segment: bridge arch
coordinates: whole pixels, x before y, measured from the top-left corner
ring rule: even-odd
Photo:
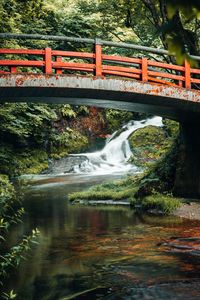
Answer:
[[[200,91],[171,86],[162,85],[154,83],[120,79],[114,79],[110,78],[104,79],[96,77],[77,76],[69,75],[23,74],[5,74],[0,76],[0,102],[4,101],[11,102],[25,102],[58,103],[67,103],[75,105],[85,105],[112,108],[140,112],[144,112],[165,117],[179,121],[190,122],[198,122],[200,111]]]

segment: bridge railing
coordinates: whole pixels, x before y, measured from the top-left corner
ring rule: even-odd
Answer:
[[[102,78],[109,77],[116,77],[127,78],[137,80],[144,82],[152,82],[188,88],[194,88],[200,84],[200,69],[195,68],[191,68],[189,62],[186,60],[183,66],[150,60],[145,57],[139,58],[129,57],[125,57],[114,55],[106,55],[103,51],[103,45],[111,46],[115,43],[96,40],[90,40],[94,42],[94,52],[81,52],[54,50],[48,47],[42,50],[20,49],[0,49],[0,75],[22,73],[42,73],[48,75],[54,74],[59,75],[71,74],[88,75]],[[167,51],[163,49],[154,49],[155,53],[160,50],[162,54],[166,54]],[[141,47],[146,48],[142,46],[138,46]]]

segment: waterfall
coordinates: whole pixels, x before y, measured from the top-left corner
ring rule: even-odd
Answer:
[[[153,117],[145,120],[137,121],[131,121],[124,125],[121,130],[114,133],[107,141],[103,149],[100,151],[89,153],[78,154],[77,156],[81,155],[87,157],[87,159],[79,165],[74,165],[74,172],[81,174],[87,173],[97,175],[109,174],[116,173],[114,174],[120,173],[119,174],[128,172],[135,173],[139,172],[139,169],[128,161],[132,154],[129,143],[128,138],[134,131],[140,128],[150,125],[158,126],[162,126],[162,117]]]

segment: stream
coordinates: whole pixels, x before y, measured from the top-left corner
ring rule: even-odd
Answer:
[[[8,281],[8,287],[18,292],[17,300],[40,300],[99,299],[118,300],[122,299],[149,300],[177,300],[182,299],[195,300],[200,299],[200,282],[199,278],[200,270],[200,222],[183,219],[172,216],[167,217],[144,214],[137,214],[127,206],[100,206],[72,205],[67,200],[67,195],[72,192],[77,191],[101,182],[122,178],[124,173],[137,171],[133,166],[131,169],[128,159],[130,155],[128,144],[123,142],[121,156],[116,161],[111,154],[113,161],[109,160],[110,143],[115,144],[113,149],[117,150],[116,139],[120,140],[120,135],[124,133],[124,142],[134,129],[133,126],[143,126],[141,122],[131,125],[118,136],[112,136],[103,149],[94,154],[84,154],[88,158],[87,163],[75,167],[74,172],[69,174],[46,175],[34,176],[25,195],[24,204],[26,212],[24,222],[14,227],[10,235],[9,246],[15,245],[24,235],[29,234],[32,229],[37,227],[40,232],[39,244],[33,247],[28,256]],[[161,127],[161,120],[150,121],[157,121]]]

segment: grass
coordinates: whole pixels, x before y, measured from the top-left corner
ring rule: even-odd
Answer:
[[[158,194],[152,194],[142,199],[141,202],[142,209],[146,210],[153,209],[159,210],[163,212],[165,214],[169,214],[176,210],[176,209],[180,207],[181,203],[181,199],[166,195]]]
[[[129,198],[135,193],[135,189],[134,188],[130,188],[122,191],[114,191],[110,190],[106,191],[87,191],[79,192],[72,194],[69,195],[69,200],[72,201],[77,199],[80,200],[111,200],[109,199],[116,200],[120,200]]]
[[[76,192],[69,195],[69,201],[82,200],[116,200],[114,201],[121,200],[129,200],[131,206],[147,211],[151,209],[155,209],[161,211],[165,214],[169,214],[178,208],[181,204],[181,199],[172,197],[173,196],[155,193],[140,199],[135,198],[135,195],[139,187],[137,178],[134,176],[130,176],[125,179],[93,186],[86,191]]]
[[[105,183],[98,185],[96,185],[92,187],[85,191],[73,193],[69,195],[69,199],[70,201],[79,200],[116,200],[128,199],[132,197],[136,193],[137,189],[137,188],[134,184],[134,176],[130,176],[126,179],[120,180],[112,182]]]

